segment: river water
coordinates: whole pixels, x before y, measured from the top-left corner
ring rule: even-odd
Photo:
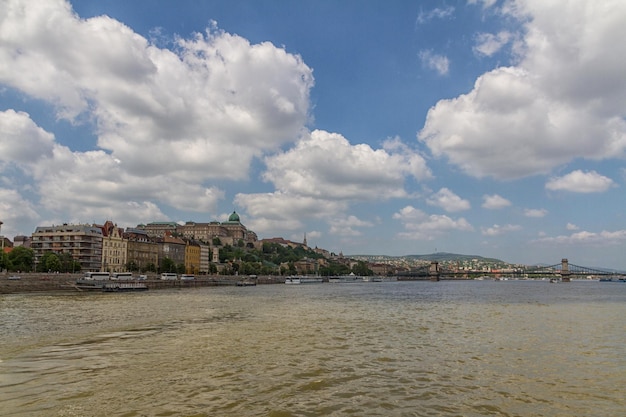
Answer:
[[[0,296],[0,416],[440,416],[626,416],[626,284],[593,281],[550,284],[546,281],[442,281],[299,285],[266,285],[254,287],[217,287],[118,294],[34,294]]]

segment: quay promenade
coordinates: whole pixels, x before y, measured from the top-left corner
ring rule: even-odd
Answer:
[[[25,273],[0,273],[0,294],[28,293],[45,292],[61,292],[65,291],[74,292],[80,291],[75,285],[77,279],[82,278],[83,274]],[[171,288],[188,288],[214,286],[235,286],[249,279],[249,277],[216,275],[199,276],[192,280],[185,281],[177,280],[161,280],[155,275],[149,275],[147,280],[139,281],[146,284],[150,290],[166,289]],[[253,281],[257,284],[271,284],[284,283],[284,277],[274,276],[259,276]],[[20,280],[12,280],[8,277],[19,276]]]

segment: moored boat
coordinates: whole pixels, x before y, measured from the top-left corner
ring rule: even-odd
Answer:
[[[298,284],[311,284],[322,283],[323,279],[319,277],[294,276],[290,276],[285,279],[285,284],[291,284],[289,285]]]
[[[118,292],[144,291],[148,290],[148,286],[142,282],[124,282],[104,280],[98,280],[78,279],[74,286],[77,290],[82,291]]]

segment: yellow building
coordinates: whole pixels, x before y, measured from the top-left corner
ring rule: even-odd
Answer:
[[[201,249],[200,244],[194,241],[188,240],[185,249],[185,270],[186,274],[197,274],[200,272],[201,258]]]
[[[123,272],[127,270],[127,263],[128,241],[123,236],[124,231],[111,221],[106,221],[104,225],[100,226],[102,233],[102,263],[101,270],[107,272]]]

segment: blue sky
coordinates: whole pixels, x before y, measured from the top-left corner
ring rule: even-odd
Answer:
[[[626,143],[626,3],[619,1],[542,1],[538,0],[402,1],[42,1],[8,0],[0,4],[0,215],[3,236],[30,235],[38,225],[113,221],[125,228],[152,221],[224,221],[234,209],[260,238],[283,237],[301,242],[305,232],[309,244],[345,254],[407,255],[442,251],[496,257],[512,263],[557,263],[565,256],[575,265],[626,269],[626,199],[624,195]]]

